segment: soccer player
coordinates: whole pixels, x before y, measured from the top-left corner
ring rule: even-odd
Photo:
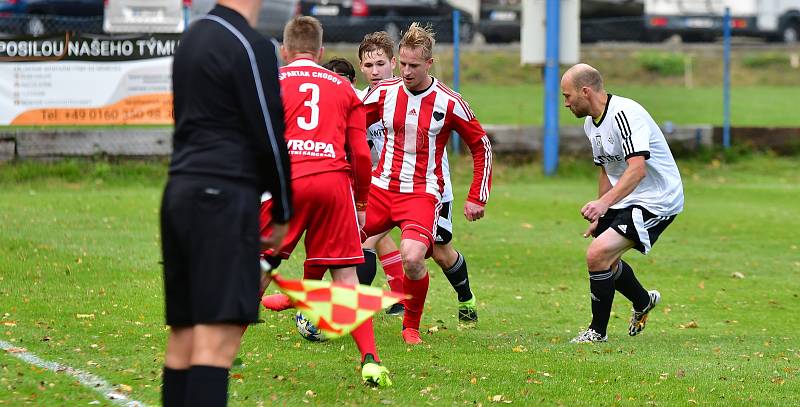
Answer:
[[[458,319],[465,322],[477,322],[476,301],[470,288],[466,262],[462,255],[452,247],[452,208],[453,196],[446,149],[442,156],[442,174],[444,181],[444,191],[442,197],[442,206],[439,215],[432,256],[445,274],[458,296]],[[360,71],[369,79],[369,86],[362,91],[362,97],[381,80],[393,78],[396,61],[393,51],[394,43],[388,33],[382,31],[365,35],[359,47]],[[357,267],[360,283],[370,285],[376,273],[375,250],[380,259],[392,291],[402,292],[402,277],[403,273],[400,252],[391,237],[378,235],[370,238],[364,245],[365,263]],[[368,137],[371,149],[373,168],[377,166],[378,158],[384,145],[384,127],[380,121],[371,125],[368,129]],[[387,315],[402,315],[404,308],[403,303],[397,303],[387,309]]]
[[[480,220],[484,215],[491,184],[491,146],[488,138],[466,102],[458,95],[428,73],[433,63],[434,36],[431,30],[414,22],[404,34],[399,45],[399,60],[401,77],[379,81],[364,98],[368,125],[380,121],[384,127],[385,144],[373,173],[366,224],[363,230],[367,236],[379,235],[394,227],[401,227],[400,251],[404,273],[403,280],[403,292],[412,297],[405,301],[402,336],[407,344],[423,343],[418,332],[429,283],[425,261],[432,253],[435,240],[434,236],[444,188],[443,157],[451,131],[455,130],[460,134],[471,151],[474,167],[473,180],[464,207],[464,214],[468,221]]]
[[[607,340],[607,326],[616,289],[632,302],[633,307],[628,334],[634,336],[644,329],[650,311],[660,302],[661,296],[657,290],[646,291],[637,279],[631,266],[621,258],[632,247],[646,255],[660,235],[682,210],[684,201],[682,183],[679,171],[663,134],[646,110],[635,101],[605,92],[601,74],[594,68],[585,64],[578,64],[567,70],[561,79],[561,89],[566,105],[577,118],[585,117],[584,129],[592,147],[594,164],[600,167],[598,198],[585,204],[580,213],[590,224],[583,237],[594,236],[586,255],[590,283],[592,320],[588,328],[577,335],[571,342],[576,343],[603,342]]]
[[[284,138],[283,112],[278,81],[277,51],[272,43],[253,29],[261,0],[220,0],[218,5],[206,16],[194,23],[183,36],[174,59],[172,80],[174,95],[175,128],[169,174],[161,206],[161,232],[167,324],[170,328],[165,357],[161,403],[165,406],[223,406],[227,403],[229,369],[239,347],[243,327],[258,320],[259,261],[258,207],[260,194],[267,189],[273,196],[271,233],[264,246],[276,249],[285,234],[292,211],[289,161]]]
[[[296,213],[279,252],[265,253],[273,267],[277,264],[275,257],[287,259],[305,231],[306,259],[304,265],[304,278],[320,280],[329,268],[334,281],[354,285],[358,283],[354,265],[364,262],[360,246],[360,226],[364,224],[365,212],[370,185],[370,167],[369,151],[365,138],[365,114],[363,106],[350,83],[338,75],[318,65],[323,55],[322,41],[323,31],[319,21],[312,17],[298,16],[286,24],[281,54],[288,64],[280,69],[279,77],[284,106],[286,129],[285,135],[292,169],[293,203]],[[383,386],[391,385],[387,369],[380,365],[375,343],[371,317],[351,333],[361,354],[363,380],[368,383]],[[278,310],[290,308],[287,296],[279,294],[262,298],[262,303],[269,309]],[[262,225],[267,231],[271,204],[269,200],[262,205]]]
[[[321,66],[347,79],[351,85],[355,88],[356,77],[355,68],[346,58],[333,58]]]

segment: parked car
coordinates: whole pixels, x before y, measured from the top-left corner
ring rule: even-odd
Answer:
[[[26,31],[29,34],[38,36],[50,32],[73,30],[82,30],[92,32],[102,32],[102,18],[104,10],[104,0],[26,0],[25,12],[29,15]]]
[[[319,19],[324,28],[324,41],[329,42],[360,42],[365,34],[376,31],[387,31],[395,40],[399,39],[402,31],[415,21],[431,24],[436,34],[437,42],[453,42],[453,10],[460,10],[459,37],[461,41],[470,42],[474,34],[474,28],[471,14],[455,7],[445,0],[300,0],[299,9],[300,14],[313,16]]]
[[[255,29],[267,36],[281,39],[284,27],[287,21],[293,17],[297,12],[298,4],[298,0],[264,0],[259,14],[259,18]],[[193,21],[209,12],[214,6],[217,0],[193,0],[191,5],[190,20]]]
[[[0,17],[7,17],[16,14],[24,13],[25,2],[20,0],[0,0]]]
[[[644,31],[643,20],[643,5],[642,0],[581,0],[581,42],[591,42],[603,40],[641,40]],[[480,0],[480,19],[478,25],[478,30],[484,37],[487,42],[511,42],[520,40],[520,34],[522,15],[522,0]]]

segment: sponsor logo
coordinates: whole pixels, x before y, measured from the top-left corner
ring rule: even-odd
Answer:
[[[409,111],[408,115],[411,116],[417,116],[417,113],[415,109],[413,108]]]
[[[291,155],[298,155],[307,156],[324,157],[335,158],[336,156],[333,145],[328,143],[310,140],[288,140],[287,145],[288,153]]]
[[[600,301],[599,298],[598,298],[592,293],[590,293],[590,296],[592,301],[596,301],[598,302]]]
[[[608,142],[613,145],[614,144],[614,140],[612,136],[609,136],[608,138]]]
[[[614,162],[619,162],[623,161],[622,157],[619,155],[600,155],[594,157],[596,162],[597,162],[601,164],[606,164]]]

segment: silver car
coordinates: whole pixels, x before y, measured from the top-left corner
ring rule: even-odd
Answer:
[[[288,20],[292,18],[296,13],[298,0],[263,0],[261,9],[257,23],[256,30],[267,36],[281,39],[284,26]],[[215,0],[192,0],[191,21],[192,21],[208,13],[215,5]]]

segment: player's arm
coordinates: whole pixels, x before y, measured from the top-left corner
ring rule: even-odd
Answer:
[[[292,215],[291,200],[291,181],[290,162],[284,137],[284,116],[277,70],[277,56],[274,44],[265,39],[253,43],[253,62],[245,53],[242,61],[234,62],[236,92],[239,96],[239,105],[248,121],[242,125],[252,138],[252,144],[264,161],[261,169],[277,175],[269,178],[267,188],[273,196],[272,221],[276,224],[286,224]]]
[[[457,102],[453,109],[452,122],[453,128],[461,137],[470,150],[473,160],[473,179],[465,203],[465,217],[470,221],[478,220],[484,216],[484,208],[488,200],[491,187],[492,165],[492,153],[491,144],[486,133],[467,105]]]
[[[365,211],[367,203],[371,181],[371,159],[369,147],[366,141],[366,128],[364,116],[364,107],[358,99],[354,97],[355,102],[347,120],[346,137],[345,145],[348,155],[355,187],[355,193],[356,209],[359,211]]]
[[[600,173],[598,179],[598,199],[604,196],[612,187],[611,183],[608,177],[605,167],[601,166],[600,169]]]
[[[587,203],[581,210],[583,217],[589,221],[594,222],[606,213],[609,207],[615,204],[634,191],[639,184],[647,175],[645,160],[649,158],[649,130],[644,122],[633,112],[621,111],[615,115],[614,136],[618,136],[622,144],[627,167],[617,183],[601,195],[599,199]]]

